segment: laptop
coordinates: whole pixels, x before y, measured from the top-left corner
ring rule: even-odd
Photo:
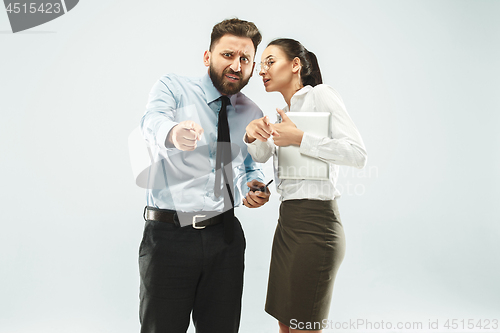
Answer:
[[[329,180],[329,164],[316,158],[301,154],[298,146],[288,146],[286,147],[278,147],[278,177],[281,179],[302,179],[325,180]],[[325,137],[329,137],[330,121],[330,112],[286,112],[287,115],[300,130],[319,136]]]

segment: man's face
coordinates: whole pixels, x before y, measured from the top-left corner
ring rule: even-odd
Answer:
[[[253,73],[255,49],[251,39],[246,37],[237,37],[233,35],[226,34],[214,45],[212,51],[206,51],[204,55],[204,60],[205,66],[209,67],[209,75],[214,85],[221,94],[226,95],[231,95],[240,91],[248,82]]]

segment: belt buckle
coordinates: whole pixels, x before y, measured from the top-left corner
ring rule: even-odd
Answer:
[[[199,217],[206,217],[206,215],[194,215],[192,219],[192,225],[194,229],[203,229],[207,226],[196,226],[196,218]]]

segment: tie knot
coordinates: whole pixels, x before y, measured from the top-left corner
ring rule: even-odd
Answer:
[[[230,100],[226,95],[225,97],[224,95],[220,97],[221,103],[222,101],[222,106],[223,108],[226,107],[226,106],[231,104],[230,101]]]

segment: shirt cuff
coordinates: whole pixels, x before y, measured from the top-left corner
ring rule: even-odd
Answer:
[[[258,146],[258,142],[262,142],[256,139],[253,142],[249,143],[247,139],[248,139],[246,132],[243,137],[243,142],[248,146]]]
[[[321,142],[323,138],[321,136],[317,136],[306,132],[304,132],[301,143],[299,147],[299,149],[300,153],[309,156],[316,158],[320,157],[319,156],[319,151],[318,147]]]
[[[156,141],[159,147],[169,150],[174,149],[176,148],[174,147],[169,147],[165,146],[167,137],[171,129],[179,123],[168,121],[164,123],[163,123],[158,130],[156,136]]]
[[[257,152],[258,148],[257,143],[258,140],[255,140],[251,143],[248,142],[246,132],[243,137],[243,141],[247,147],[247,150],[248,152],[252,157],[257,156]]]
[[[247,140],[247,134],[245,133],[243,137],[243,141],[247,146],[251,144],[251,142],[250,144]]]

